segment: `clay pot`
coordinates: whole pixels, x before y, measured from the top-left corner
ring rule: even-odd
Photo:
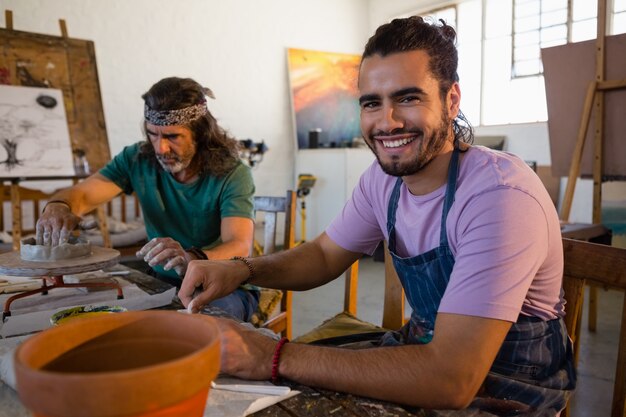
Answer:
[[[213,319],[203,315],[189,315],[171,311],[136,311],[95,317],[78,320],[46,330],[32,337],[19,346],[15,354],[15,366],[17,390],[22,401],[36,416],[45,417],[139,417],[202,416],[211,382],[218,373],[220,365],[219,331]]]

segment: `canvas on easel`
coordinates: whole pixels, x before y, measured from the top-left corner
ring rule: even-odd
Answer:
[[[39,106],[50,106],[56,101],[57,110],[63,108],[66,126],[69,133],[70,147],[65,150],[66,158],[72,160],[75,155],[85,159],[93,173],[110,161],[110,153],[103,113],[93,42],[69,38],[65,21],[59,20],[61,36],[44,35],[13,30],[13,19],[11,10],[5,10],[6,29],[0,29],[0,85],[40,89],[40,93],[35,100]],[[61,137],[50,139],[58,133],[61,117],[45,120],[45,123],[33,123],[41,109],[30,103],[25,125],[17,125],[23,130],[11,133],[11,138],[3,137],[6,151],[0,151],[0,158],[4,157],[3,168],[10,167],[10,172],[0,171],[0,181],[10,180],[13,250],[19,250],[22,226],[21,221],[20,181],[41,180],[48,182],[63,179],[79,179],[90,173],[83,169],[66,170],[67,163],[47,166],[53,173],[43,172],[44,164],[35,166],[27,161],[45,158],[40,154],[34,159],[26,157],[22,151],[27,150],[22,141],[37,128],[38,139],[30,144],[40,152],[43,147],[52,147],[55,152],[63,152],[59,141],[66,140]],[[11,111],[10,89],[3,89],[3,101],[10,104],[5,108]],[[106,217],[100,206],[98,210],[102,230],[106,230]],[[45,145],[41,137],[47,138],[52,141]],[[9,118],[7,124],[14,123],[14,119]],[[23,167],[23,172],[16,172]]]
[[[626,35],[606,37],[607,0],[597,0],[597,35],[595,41],[576,43],[542,50],[548,105],[549,125],[553,171],[555,175],[568,171],[568,179],[560,214],[561,220],[568,221],[572,204],[576,181],[579,176],[591,172],[593,179],[593,199],[592,220],[593,224],[602,224],[602,182],[626,179],[626,169],[623,162],[626,158],[626,152],[624,108],[626,104]],[[592,285],[589,291],[589,305],[588,327],[590,331],[596,331],[597,311],[597,288]],[[626,384],[615,385],[614,396],[619,396],[620,401],[613,404],[612,415],[623,415],[626,395]],[[568,417],[570,412],[566,409],[563,416]],[[594,142],[586,140],[588,135]]]
[[[74,175],[74,170],[69,133],[63,100],[62,91],[58,89],[0,85],[0,177],[36,177],[43,176]]]
[[[589,82],[595,80],[595,40],[591,40],[542,49],[542,53],[548,110],[548,127],[549,131],[553,176],[567,177],[572,163],[572,158],[581,120],[584,116],[584,105]],[[604,93],[604,133],[603,144],[608,151],[604,152],[603,175],[615,179],[626,179],[626,139],[623,134],[626,130],[626,89],[615,89]],[[626,79],[626,34],[606,37],[606,79],[613,80]],[[592,116],[589,121],[579,175],[589,178],[592,173],[595,124]]]
[[[70,158],[77,153],[85,155],[92,172],[102,168],[110,159],[110,152],[105,124],[97,71],[94,42],[76,39],[68,37],[65,22],[60,20],[61,36],[46,35],[13,30],[12,13],[5,10],[6,22],[6,29],[0,29],[0,84],[45,89],[54,89],[62,91],[62,100],[65,111],[71,146]]]

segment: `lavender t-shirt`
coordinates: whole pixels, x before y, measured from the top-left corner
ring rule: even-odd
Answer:
[[[479,146],[475,146],[462,153],[455,197],[446,222],[448,240],[455,262],[448,286],[444,294],[438,311],[443,312],[498,319],[515,322],[520,313],[548,320],[564,315],[561,288],[563,257],[559,220],[553,203],[541,181],[524,161],[513,155]],[[372,254],[380,240],[389,239],[386,224],[389,198],[397,178],[384,173],[378,163],[374,162],[364,173],[346,206],[326,230],[329,237],[346,250]],[[446,185],[426,195],[414,196],[402,184],[396,218],[396,253],[402,257],[412,257],[439,246],[442,209]]]

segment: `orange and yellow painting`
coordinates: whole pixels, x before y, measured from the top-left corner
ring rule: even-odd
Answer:
[[[299,149],[308,148],[308,138],[310,130],[321,129],[320,140],[320,146],[334,146],[339,147],[351,143],[353,138],[361,136],[359,124],[359,109],[357,93],[357,80],[360,55],[324,52],[289,48],[288,53],[288,66],[292,98],[292,105],[295,118],[298,145]]]

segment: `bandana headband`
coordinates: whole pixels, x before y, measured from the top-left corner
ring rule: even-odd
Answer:
[[[208,113],[208,109],[206,103],[200,103],[202,104],[193,105],[185,108],[174,110],[169,110],[159,111],[150,109],[146,104],[144,107],[144,116],[146,121],[151,124],[159,126],[186,125],[200,118]]]

